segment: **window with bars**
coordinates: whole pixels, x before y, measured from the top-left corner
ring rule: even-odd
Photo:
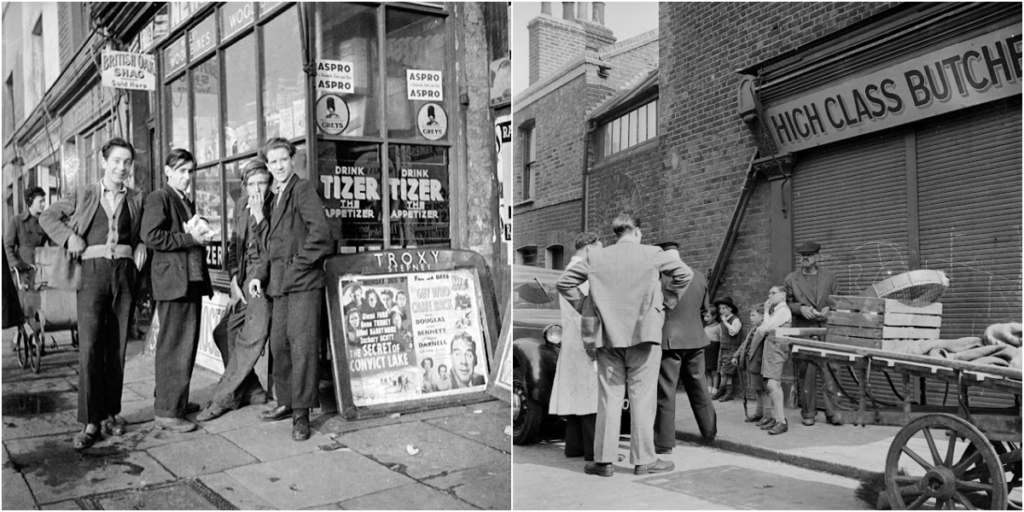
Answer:
[[[598,139],[600,146],[600,154],[602,158],[607,157],[647,141],[657,136],[657,101],[656,99],[623,114],[601,125],[598,130]]]

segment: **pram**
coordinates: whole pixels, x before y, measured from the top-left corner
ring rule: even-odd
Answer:
[[[45,353],[48,332],[51,349],[59,348],[51,333],[70,329],[72,346],[76,351],[79,345],[77,325],[77,292],[73,290],[56,289],[48,287],[49,275],[56,252],[61,249],[54,247],[37,247],[35,254],[35,259],[31,270],[23,272],[13,269],[18,290],[19,300],[24,316],[24,323],[20,326],[14,341],[19,363],[22,368],[31,367],[36,374],[41,370],[41,358]]]

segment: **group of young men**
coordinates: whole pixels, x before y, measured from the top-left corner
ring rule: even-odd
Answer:
[[[215,232],[198,214],[190,194],[197,161],[189,151],[175,148],[167,156],[164,168],[167,183],[147,196],[125,185],[132,172],[135,152],[130,142],[115,137],[102,147],[103,178],[98,182],[75,188],[38,215],[38,223],[50,240],[80,262],[82,272],[77,297],[80,356],[78,419],[85,427],[74,438],[74,449],[86,449],[105,435],[124,435],[125,425],[120,417],[126,345],[142,272],[148,270],[159,325],[156,337],[154,412],[156,427],[185,433],[197,429],[185,416],[197,409],[189,403],[189,385],[198,349],[202,297],[213,294],[206,258],[206,246]],[[295,147],[286,139],[276,138],[266,142],[261,155],[242,166],[247,202],[236,206],[227,260],[234,300],[226,321],[227,335],[218,340],[226,368],[211,403],[196,419],[208,421],[242,405],[266,403],[267,394],[252,371],[269,337],[277,408],[261,412],[263,421],[293,419],[293,440],[309,439],[309,410],[318,406],[318,368],[323,271],[317,262],[330,251],[330,233],[316,186],[294,174]]]
[[[585,455],[585,473],[608,477],[614,474],[612,464],[617,458],[622,406],[627,388],[631,421],[630,460],[637,475],[673,470],[673,462],[659,459],[658,454],[670,454],[675,444],[675,399],[677,384],[685,388],[700,434],[708,440],[717,436],[717,416],[704,378],[704,350],[710,345],[701,320],[701,310],[708,308],[707,279],[681,261],[674,241],[655,246],[640,244],[642,235],[640,219],[625,211],[612,220],[612,228],[617,238],[616,244],[604,248],[596,235],[585,233],[577,238],[577,253],[556,284],[563,299],[563,341],[552,396],[552,413],[567,416],[566,455]],[[801,255],[801,267],[786,278],[787,301],[796,326],[822,326],[827,319],[832,295],[839,293],[836,275],[818,265],[820,245],[806,242],[796,248]],[[562,393],[559,372],[568,371],[575,341],[596,364],[596,397],[576,385],[575,395]],[[803,425],[815,424],[818,367],[803,363],[798,369],[801,385]],[[834,409],[826,394],[826,416],[830,424],[839,424]],[[580,373],[590,373],[584,364]],[[826,385],[831,385],[827,375],[823,375]]]

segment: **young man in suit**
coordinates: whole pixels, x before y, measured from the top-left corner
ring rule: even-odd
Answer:
[[[839,284],[836,275],[828,269],[819,267],[820,253],[820,245],[814,242],[806,242],[796,246],[796,252],[800,254],[800,268],[789,274],[784,281],[787,294],[787,302],[792,314],[793,327],[825,327],[832,304],[831,295],[839,294]],[[800,385],[802,425],[809,426],[814,425],[817,412],[817,375],[819,368],[818,364],[802,361],[797,364],[797,377]],[[826,412],[826,420],[832,425],[841,425],[832,402],[827,395],[824,400]],[[828,372],[823,369],[822,377],[829,392],[834,391],[834,385]]]
[[[197,210],[188,195],[196,164],[193,154],[183,149],[173,149],[167,157],[164,169],[168,184],[147,196],[142,229],[143,238],[154,251],[151,273],[152,293],[160,326],[157,336],[155,360],[156,367],[154,416],[157,427],[178,432],[195,431],[196,425],[184,418],[188,402],[189,387],[198,347],[202,297],[213,295],[205,254],[205,243],[210,240],[208,230],[191,228]]]
[[[261,414],[263,421],[276,421],[291,417],[293,422],[292,440],[303,441],[310,437],[309,410],[318,406],[318,365],[324,278],[321,260],[331,249],[330,233],[321,199],[314,183],[293,174],[295,147],[284,138],[274,138],[267,142],[263,151],[275,183],[275,197],[270,220],[268,250],[270,261],[270,274],[266,292],[270,298],[272,314],[270,340],[277,407]],[[257,287],[254,291],[262,293],[262,287]]]
[[[225,358],[225,370],[209,406],[195,418],[199,421],[209,421],[248,402],[266,403],[266,393],[254,371],[269,336],[270,310],[266,296],[260,291],[269,280],[269,261],[267,250],[270,211],[274,196],[270,189],[272,178],[265,162],[258,158],[250,161],[243,167],[242,180],[247,193],[247,203],[243,206],[236,205],[234,229],[228,249],[227,266],[231,276],[232,290],[239,301],[228,323],[238,323],[234,329],[227,329],[222,354]]]
[[[581,327],[585,347],[597,349],[599,393],[594,462],[585,463],[585,473],[603,476],[613,476],[612,463],[616,461],[623,399],[628,384],[631,418],[631,438],[630,463],[635,465],[634,473],[640,475],[674,470],[674,463],[657,459],[653,439],[662,334],[666,308],[672,309],[693,278],[693,272],[674,251],[666,252],[657,247],[639,244],[642,236],[639,219],[624,211],[613,220],[612,227],[618,239],[616,244],[588,254],[584,260],[565,270],[557,282],[558,291],[582,314]],[[659,278],[662,273],[672,278],[669,294],[664,296]],[[585,301],[578,287],[586,281],[590,286],[589,300]]]
[[[706,439],[714,439],[717,434],[717,417],[704,377],[705,369],[704,350],[710,344],[701,319],[702,311],[711,308],[706,299],[707,284],[706,279],[701,272],[694,271],[693,279],[675,307],[666,312],[662,336],[662,353],[658,383],[657,406],[655,421],[655,449],[658,454],[671,454],[675,443],[675,410],[677,385],[681,382],[686,392],[700,433]],[[666,251],[679,250],[676,242],[667,242],[659,245]],[[663,275],[662,284],[664,294],[670,293],[671,280]]]
[[[107,435],[121,435],[125,432],[124,423],[115,416],[120,413],[126,345],[129,326],[132,320],[137,274],[145,263],[147,254],[141,235],[143,212],[142,194],[124,185],[131,173],[135,154],[132,145],[119,137],[106,142],[101,151],[104,175],[99,183],[76,188],[68,195],[53,204],[40,215],[39,223],[55,244],[66,247],[70,254],[81,259],[81,279],[77,293],[80,368],[79,379],[78,420],[86,426],[73,440],[74,449],[81,450],[90,447],[102,436],[100,429]]]

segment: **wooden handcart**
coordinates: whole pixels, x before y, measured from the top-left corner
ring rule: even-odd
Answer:
[[[1022,375],[1021,370],[816,341],[808,338],[825,339],[825,329],[785,329],[771,339],[790,346],[793,360],[837,367],[855,375],[858,389],[847,393],[857,410],[837,410],[840,420],[847,424],[902,426],[888,450],[884,473],[888,502],[893,509],[1020,509],[1022,413],[1021,405]],[[1013,406],[1000,408],[973,406],[969,390],[978,387],[1012,396]],[[927,386],[940,386],[955,390],[955,404],[949,405],[928,403]],[[897,401],[885,400],[872,391],[871,376],[879,372],[884,372]]]

